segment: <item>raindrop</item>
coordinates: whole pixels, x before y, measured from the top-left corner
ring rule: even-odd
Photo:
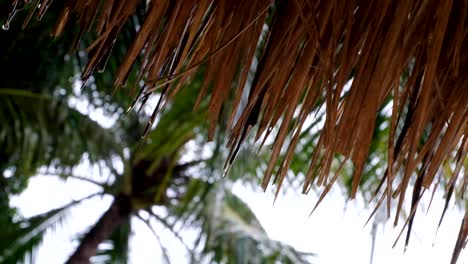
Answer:
[[[49,1],[43,4],[45,5],[43,7],[41,3],[39,3],[37,7],[39,10],[38,16],[38,20],[42,20],[42,19],[44,15],[47,11],[48,10],[50,5],[52,1]]]
[[[114,40],[108,49],[104,51],[103,56],[98,64],[96,68],[98,73],[102,73],[104,72],[108,61],[113,47],[115,42],[115,40]]]
[[[18,8],[19,0],[15,0],[12,4],[12,7],[10,13],[9,13],[7,18],[3,25],[2,24],[2,28],[3,30],[7,30],[9,29],[9,25],[13,18],[16,14],[18,10]]]
[[[87,83],[88,79],[86,78],[87,79],[82,79],[82,83],[80,89],[80,90],[84,90],[85,87]]]

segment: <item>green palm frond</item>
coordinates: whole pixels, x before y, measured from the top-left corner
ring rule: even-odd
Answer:
[[[219,213],[205,212],[209,217],[205,218],[205,222],[203,226],[204,232],[208,236],[204,239],[203,251],[203,255],[212,262],[217,263],[311,263],[308,257],[314,254],[299,252],[292,247],[281,242],[272,240],[267,234],[250,208],[242,200],[227,189],[223,189],[222,201],[215,201],[214,207],[219,206]]]
[[[70,169],[81,161],[85,152],[90,161],[94,162],[120,154],[120,145],[116,144],[117,139],[113,131],[102,127],[88,116],[72,108],[63,100],[58,100],[44,95],[17,89],[0,89],[0,122],[9,125],[0,127],[0,145],[3,150],[0,165],[2,170],[11,167],[15,168],[15,175],[19,178],[34,174],[39,167],[53,165],[65,169]]]
[[[157,120],[153,120],[146,128],[147,132],[146,141],[144,146],[138,154],[137,159],[154,158],[158,159],[164,156],[169,156],[174,153],[181,151],[186,143],[190,140],[195,138],[196,133],[200,133],[200,129],[204,129],[205,125],[205,112],[207,108],[206,102],[203,102],[197,109],[193,109],[201,83],[199,79],[195,78],[189,85],[183,85],[180,90],[179,94],[173,100],[166,102],[166,106],[157,116]],[[157,126],[152,130],[150,126],[157,122]],[[165,103],[163,97],[159,103]]]
[[[312,254],[299,252],[292,247],[281,242],[272,240],[267,234],[253,212],[246,203],[230,191],[229,184],[222,181],[209,182],[194,178],[188,185],[186,190],[179,203],[168,208],[168,216],[157,220],[164,220],[163,225],[176,234],[187,227],[200,229],[200,233],[193,246],[199,251],[195,263],[311,263],[309,258]]]
[[[2,238],[0,241],[0,263],[10,264],[27,262],[28,259],[31,264],[33,262],[35,253],[40,246],[46,233],[47,232],[53,230],[58,226],[63,223],[68,216],[71,209],[84,201],[99,194],[94,194],[72,202],[63,206],[38,215],[22,219],[7,227],[3,226],[0,230],[0,237]]]

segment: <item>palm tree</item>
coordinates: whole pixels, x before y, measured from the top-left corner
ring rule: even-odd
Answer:
[[[184,120],[179,119],[179,130],[175,134],[173,126],[160,126],[147,137],[153,143],[144,146],[140,154],[123,160],[129,167],[124,169],[124,173],[120,174],[113,168],[110,176],[116,180],[109,183],[95,183],[101,187],[103,191],[92,195],[110,195],[115,197],[111,206],[82,239],[78,248],[67,263],[84,263],[89,261],[90,257],[97,254],[108,257],[110,263],[117,261],[125,262],[130,232],[130,217],[136,217],[151,226],[149,220],[142,217],[140,212],[145,211],[162,223],[179,237],[179,233],[175,230],[175,226],[188,221],[191,228],[199,227],[201,231],[199,240],[203,254],[197,256],[191,251],[193,259],[197,264],[200,258],[207,260],[211,259],[221,263],[234,261],[250,256],[255,256],[261,260],[275,261],[280,260],[290,263],[307,263],[306,256],[287,246],[269,239],[254,215],[244,202],[230,192],[223,182],[213,182],[213,173],[208,173],[208,169],[195,169],[197,175],[207,175],[198,177],[187,174],[193,167],[206,166],[209,160],[196,160],[178,164],[170,164],[183,152],[185,143],[179,141],[185,133],[187,141],[195,135],[194,130],[199,121],[200,113],[195,113]],[[14,227],[2,229],[2,235],[4,243],[0,249],[2,263],[15,263],[36,248],[40,243],[45,232],[70,215],[70,210],[92,196],[54,209],[46,213],[16,222]],[[76,111],[72,112],[79,117],[78,122],[89,131],[84,138],[96,140],[90,146],[110,146],[122,148],[127,145],[112,136],[112,132],[100,127],[86,116]],[[38,100],[31,93],[3,97],[27,110],[32,100]],[[181,107],[173,105],[171,110],[161,115],[160,124],[173,123],[180,114]],[[78,178],[92,182],[92,179],[80,178],[65,170],[57,172],[53,170],[42,172],[50,175],[54,173],[63,178]],[[99,252],[97,246],[109,240],[113,250]],[[168,215],[164,217],[158,215],[152,210],[154,206],[165,207]],[[42,127],[55,139],[66,138],[48,127]],[[27,125],[38,123],[38,120],[21,120]],[[23,97],[31,100],[24,103],[14,101]],[[21,113],[28,118],[35,118],[34,113]],[[17,170],[17,177],[26,176],[21,174],[25,170]],[[46,116],[50,110],[35,114]],[[67,121],[73,123],[73,116],[69,115]],[[167,197],[170,192],[176,193],[175,197]],[[52,122],[43,122],[44,126],[55,124]],[[89,122],[95,127],[87,127],[85,121]],[[235,250],[240,246],[245,247],[244,251]],[[133,138],[134,145],[138,143],[138,138]],[[25,151],[17,149],[21,154],[26,155]],[[54,159],[61,156],[56,153]],[[137,124],[129,126],[134,129]],[[24,162],[23,167],[29,165]],[[183,95],[187,98],[194,97]]]
[[[228,189],[233,180],[215,181],[222,171],[214,160],[219,158],[223,138],[221,132],[214,149],[206,145],[200,134],[205,130],[200,125],[207,102],[202,102],[199,111],[189,111],[201,84],[199,78],[192,81],[189,89],[178,95],[176,100],[163,110],[157,120],[158,125],[155,129],[148,127],[146,141],[141,141],[148,116],[144,109],[140,116],[130,114],[121,118],[109,129],[91,119],[91,115],[77,110],[71,102],[79,101],[109,114],[121,112],[131,101],[117,94],[103,103],[94,93],[108,92],[109,82],[105,75],[90,81],[88,91],[76,91],[75,73],[80,70],[81,58],[73,59],[66,55],[68,38],[64,37],[50,45],[49,40],[39,41],[37,46],[43,53],[25,53],[33,34],[41,34],[50,30],[40,24],[27,32],[16,35],[5,31],[13,41],[0,44],[9,50],[9,56],[0,56],[1,67],[12,72],[0,80],[0,133],[2,185],[2,224],[0,250],[0,263],[18,263],[30,257],[33,263],[34,252],[40,245],[45,233],[72,215],[73,209],[84,201],[98,195],[112,196],[113,202],[109,208],[81,239],[78,247],[67,263],[87,263],[93,255],[98,255],[105,258],[107,263],[127,263],[132,218],[142,220],[158,238],[161,230],[154,230],[154,221],[159,222],[185,243],[180,234],[180,229],[191,228],[200,231],[196,244],[186,247],[193,263],[225,263],[274,263],[279,261],[286,263],[309,263],[308,253],[299,252],[289,246],[270,239],[249,207]],[[79,200],[36,216],[18,219],[18,213],[9,204],[10,195],[21,193],[27,186],[28,178],[38,174],[55,175],[63,179],[72,178],[83,180],[99,186],[101,191]],[[97,164],[108,171],[107,182],[98,182],[89,177],[77,176],[74,167],[84,160]],[[29,78],[19,78],[18,72],[27,59],[31,67],[25,67],[22,72]],[[111,249],[103,251],[97,247],[101,244],[109,244]],[[119,55],[109,58],[110,68]],[[166,250],[161,243],[164,258],[168,261]],[[198,153],[202,150],[209,153],[198,158]],[[117,168],[120,164],[125,165],[122,171]],[[145,218],[142,213],[146,211],[150,218]],[[257,177],[250,177],[250,181],[258,181]],[[50,56],[52,61],[45,61]],[[46,81],[42,75],[48,76]]]
[[[227,183],[213,181],[213,169],[202,167],[210,165],[210,160],[195,160],[177,164],[178,157],[184,152],[185,141],[178,141],[183,138],[188,141],[195,136],[194,129],[199,122],[200,114],[195,112],[192,116],[187,116],[175,127],[180,129],[174,134],[174,126],[161,126],[150,132],[148,139],[153,142],[140,148],[141,152],[124,159],[125,168],[122,174],[111,168],[113,181],[108,183],[98,183],[86,178],[80,178],[67,171],[47,171],[42,173],[50,175],[54,173],[63,178],[77,178],[89,181],[101,187],[103,191],[92,195],[110,195],[114,197],[114,202],[82,239],[75,253],[69,258],[68,263],[87,263],[93,255],[107,256],[109,263],[117,261],[126,262],[131,227],[130,217],[136,217],[152,228],[149,219],[142,218],[141,211],[146,212],[169,229],[180,238],[179,232],[175,228],[181,224],[194,228],[198,227],[200,231],[199,245],[194,246],[203,249],[197,256],[195,249],[189,249],[194,262],[199,263],[200,259],[222,263],[228,263],[254,255],[260,262],[281,260],[287,263],[307,263],[306,254],[299,253],[290,247],[269,239],[254,215],[244,202],[229,191]],[[5,242],[0,249],[3,263],[15,263],[38,246],[45,232],[70,215],[70,210],[92,196],[15,223],[15,228],[6,228],[1,232]],[[181,107],[175,105],[161,115],[160,124],[173,123],[180,114]],[[112,245],[112,250],[98,251],[98,245],[107,241]],[[153,210],[154,205],[167,209],[167,215],[163,217]],[[127,145],[116,141],[110,143],[94,142],[93,146],[99,144],[123,147]],[[104,131],[105,136],[96,138],[97,141],[112,138],[112,131]],[[134,145],[138,143],[138,138],[133,138]],[[184,98],[194,98],[185,94]],[[129,126],[134,129],[137,124]],[[30,124],[35,121],[24,121]],[[239,251],[239,246],[245,249]],[[90,132],[100,131],[95,129]]]
[[[460,72],[468,65],[466,53],[466,3],[462,1],[345,1],[254,1],[145,1],[130,1],[119,1],[80,0],[66,2],[52,34],[59,37],[75,12],[79,23],[78,40],[87,32],[94,41],[89,47],[89,60],[82,75],[85,80],[104,65],[125,24],[133,19],[133,14],[143,11],[146,17],[115,73],[115,86],[121,86],[127,80],[134,64],[139,61],[137,79],[146,83],[141,90],[146,96],[159,89],[164,100],[173,99],[187,80],[191,80],[202,66],[205,77],[195,106],[208,97],[208,138],[213,140],[220,115],[228,107],[227,129],[231,127],[227,168],[231,165],[241,145],[252,131],[264,141],[275,135],[270,157],[261,186],[266,189],[274,173],[279,189],[292,164],[308,114],[324,109],[325,119],[312,151],[303,189],[306,193],[313,184],[324,187],[324,196],[337,180],[341,170],[352,167],[350,196],[354,199],[369,163],[377,123],[381,111],[389,104],[389,114],[383,115],[389,130],[385,142],[387,153],[376,196],[379,205],[385,201],[389,216],[393,198],[397,199],[395,225],[400,219],[408,187],[412,186],[411,206],[409,210],[407,242],[421,196],[435,187],[438,177],[446,187],[447,204],[454,195],[461,203],[466,201],[468,141],[468,101],[467,77]],[[468,210],[466,210],[452,258],[453,264],[468,239]],[[36,10],[42,15],[49,1],[28,6],[30,15]],[[21,1],[13,1],[13,8],[5,23],[7,28]],[[449,176],[439,176],[443,167],[449,167]],[[244,85],[250,76],[252,85]],[[246,104],[240,104],[242,97],[247,99]]]

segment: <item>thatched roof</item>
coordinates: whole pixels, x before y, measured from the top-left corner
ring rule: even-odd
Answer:
[[[356,193],[369,151],[378,112],[390,99],[392,103],[388,144],[388,168],[382,176],[383,193],[379,202],[386,201],[389,209],[393,197],[397,198],[396,222],[399,216],[410,180],[414,180],[411,214],[407,222],[411,223],[421,196],[432,186],[441,166],[447,162],[454,164],[451,175],[445,175],[448,179],[448,202],[456,185],[462,190],[457,198],[463,200],[468,180],[468,80],[467,1],[392,0],[384,1],[295,0],[274,2],[270,0],[247,1],[241,0],[212,1],[208,0],[177,1],[151,0],[146,12],[146,19],[115,76],[115,84],[118,88],[124,83],[137,58],[144,59],[138,75],[146,82],[143,93],[150,93],[160,88],[165,100],[170,99],[180,89],[183,82],[191,79],[200,65],[204,65],[206,79],[198,101],[209,96],[209,138],[213,137],[220,111],[227,100],[232,100],[229,123],[232,128],[229,144],[231,150],[228,166],[248,133],[255,130],[258,141],[269,136],[274,127],[279,127],[262,187],[266,188],[273,173],[277,174],[280,186],[293,156],[301,129],[307,117],[320,106],[325,106],[326,120],[309,166],[319,170],[309,169],[304,186],[304,192],[314,183],[325,186],[325,194],[336,180],[338,173],[329,174],[336,152],[343,155],[354,164],[352,196]],[[136,10],[139,0],[118,1],[106,0],[67,0],[52,35],[59,36],[75,11],[81,29],[80,34],[89,31],[97,32],[98,36],[89,48],[89,62],[82,76],[86,80],[95,70],[102,67],[123,24]],[[468,240],[468,211],[464,218],[454,252],[453,263]],[[39,7],[30,9],[42,15],[52,0],[33,1]],[[258,58],[251,87],[245,86],[254,58]],[[245,89],[250,89],[246,108],[239,107]],[[278,160],[282,149],[286,153],[284,159]],[[400,182],[393,182],[397,174],[402,175]],[[350,89],[344,89],[345,85],[352,78]],[[274,172],[277,162],[281,163],[278,171]],[[240,111],[240,119],[234,119]]]

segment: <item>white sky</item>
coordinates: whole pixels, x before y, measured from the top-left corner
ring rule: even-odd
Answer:
[[[370,213],[359,200],[349,202],[346,208],[345,198],[336,187],[312,215],[308,216],[317,198],[314,194],[305,196],[296,194],[300,190],[293,190],[278,198],[273,206],[273,194],[251,191],[238,184],[234,188],[234,192],[242,197],[251,207],[271,237],[288,243],[300,250],[318,253],[314,263],[369,263],[371,244],[370,225],[363,227]],[[404,236],[393,250],[392,245],[402,225],[393,230],[391,222],[378,230],[374,263],[448,263],[463,215],[453,204],[448,211],[441,228],[436,237],[436,228],[443,205],[442,194],[437,193],[428,215],[420,211],[416,218],[414,230],[408,250],[403,254]],[[40,213],[96,191],[100,190],[89,183],[74,180],[62,181],[52,177],[37,177],[32,179],[28,188],[21,196],[13,198],[12,203],[19,207],[24,215],[28,216]],[[49,233],[37,255],[37,264],[51,264],[62,263],[77,245],[71,242],[78,232],[85,230],[106,210],[110,203],[110,199],[95,198],[86,202],[75,210],[61,228]],[[135,236],[131,244],[131,263],[160,263],[161,255],[157,241],[145,225],[138,221],[134,221]],[[172,263],[185,263],[184,248],[175,238],[160,226],[156,226],[157,232],[161,232],[163,241],[169,252]],[[468,251],[464,250],[459,260],[460,264],[468,263]],[[99,172],[95,170],[90,172],[95,175]],[[192,235],[185,234],[189,240]]]

